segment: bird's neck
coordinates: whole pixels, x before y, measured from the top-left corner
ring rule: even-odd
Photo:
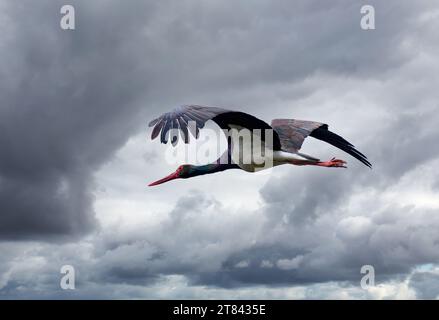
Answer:
[[[190,176],[192,177],[207,174],[209,174],[222,171],[229,169],[235,168],[237,166],[230,164],[211,163],[211,164],[196,166],[195,165],[191,167],[191,172]]]

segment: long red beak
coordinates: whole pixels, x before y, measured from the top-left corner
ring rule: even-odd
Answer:
[[[178,172],[175,172],[161,179],[151,183],[147,186],[153,186],[161,184],[175,179],[179,178],[179,176]]]

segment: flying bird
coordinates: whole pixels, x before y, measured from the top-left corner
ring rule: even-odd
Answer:
[[[149,184],[150,187],[179,178],[189,178],[201,175],[224,171],[230,169],[239,169],[250,172],[254,172],[269,167],[285,164],[289,164],[301,166],[308,165],[326,167],[346,168],[346,161],[334,158],[328,161],[322,161],[315,157],[299,152],[305,138],[309,136],[333,145],[354,157],[368,167],[372,167],[366,156],[360,152],[349,142],[340,136],[328,130],[327,124],[317,122],[292,119],[273,119],[271,125],[247,113],[215,107],[209,107],[197,105],[181,106],[170,112],[164,114],[149,123],[149,127],[153,127],[151,136],[152,140],[160,136],[160,142],[166,144],[170,140],[174,147],[181,138],[186,144],[190,142],[189,130],[195,138],[199,138],[199,132],[209,120],[213,121],[224,131],[228,140],[228,149],[215,162],[204,165],[195,165],[187,164],[179,166],[176,171],[161,179]],[[271,155],[268,167],[266,161],[262,163],[255,160],[245,162],[245,155],[250,154],[252,159],[256,152],[255,143],[255,136],[260,142],[262,147],[257,150],[265,150],[265,156]],[[246,130],[252,134],[252,143],[242,141],[241,133]],[[234,129],[238,134],[226,134]]]

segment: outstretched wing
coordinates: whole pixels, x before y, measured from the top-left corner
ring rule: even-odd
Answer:
[[[318,122],[297,120],[293,119],[274,119],[271,124],[274,130],[277,131],[283,150],[291,152],[298,152],[303,144],[304,139],[308,136],[324,141],[344,151],[357,159],[368,167],[372,167],[371,163],[368,161],[366,156],[354,148],[356,147],[340,136],[328,130],[328,125]]]
[[[199,129],[203,128],[205,124],[208,120],[213,120],[221,129],[230,129],[232,124],[233,125],[251,130],[257,129],[261,129],[261,137],[265,142],[265,130],[272,130],[272,127],[265,122],[247,113],[235,111],[214,107],[208,107],[196,105],[187,105],[176,108],[174,111],[166,113],[149,123],[150,127],[154,127],[152,132],[151,139],[155,139],[160,133],[160,139],[161,143],[167,143],[169,139],[170,133],[172,130],[171,141],[173,145],[177,144],[179,138],[177,133],[179,132],[185,143],[189,143],[189,137],[188,130],[197,139],[199,135]],[[273,130],[273,150],[280,150],[281,146],[277,133]],[[190,123],[196,124],[191,126]]]
[[[277,132],[281,143],[282,149],[289,152],[293,153],[297,153],[300,149],[302,145],[305,138],[310,135],[312,131],[324,125],[323,123],[309,121],[305,121],[292,119],[274,119],[271,123],[272,128]]]
[[[171,141],[173,145],[177,144],[179,138],[178,131],[186,144],[189,142],[188,128],[197,139],[199,135],[199,129],[203,128],[206,122],[211,119],[220,114],[226,113],[232,111],[214,107],[205,107],[197,105],[187,105],[178,107],[172,111],[164,114],[149,123],[149,127],[154,127],[151,135],[151,139],[155,139],[160,133],[160,139],[161,143],[167,143],[170,135],[170,131],[173,130]],[[194,126],[190,126],[190,122],[193,122]]]

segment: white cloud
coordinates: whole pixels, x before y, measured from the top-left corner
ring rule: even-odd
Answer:
[[[300,266],[301,261],[302,263],[303,257],[304,256],[300,255],[295,257],[292,259],[279,259],[276,263],[277,267],[283,270],[289,270],[298,269]]]

